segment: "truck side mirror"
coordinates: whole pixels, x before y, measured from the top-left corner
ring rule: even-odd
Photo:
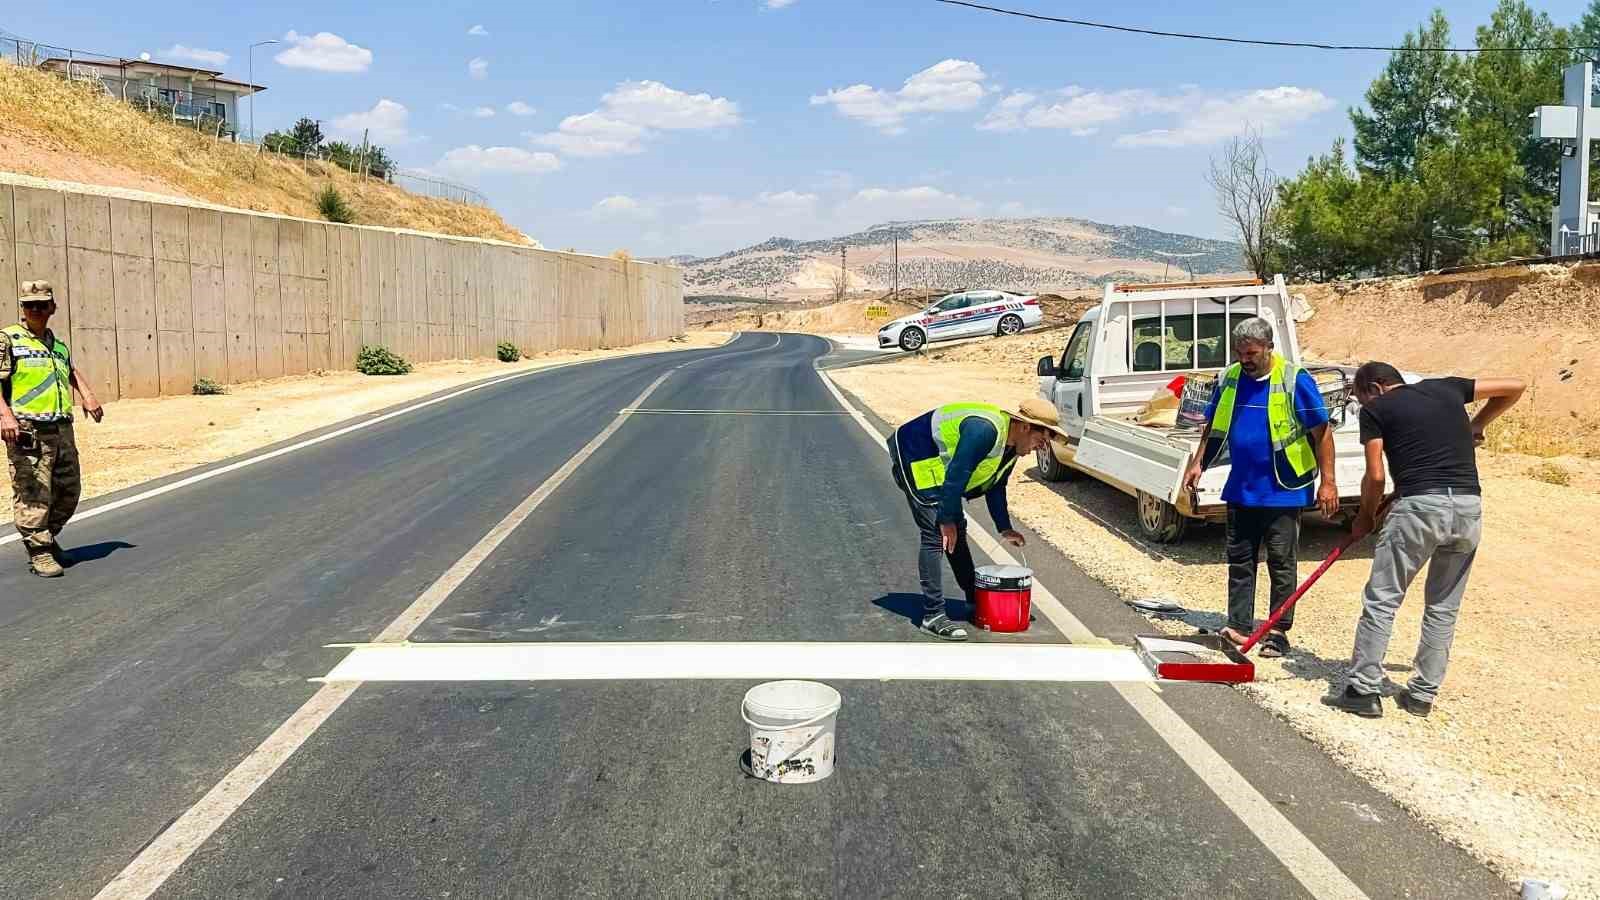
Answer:
[[[1054,358],[1050,356],[1046,356],[1039,359],[1037,366],[1037,374],[1041,377],[1056,377],[1058,373],[1055,363]]]

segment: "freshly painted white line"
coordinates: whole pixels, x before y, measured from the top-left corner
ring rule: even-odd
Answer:
[[[1367,900],[1364,892],[1181,717],[1149,685],[1116,683],[1111,686],[1312,895],[1320,900]],[[1099,641],[1085,625],[1049,593],[1036,575],[1032,585],[1033,604],[1072,641]],[[968,533],[988,555],[1000,564],[1020,564],[1004,546],[976,522],[969,522]],[[874,443],[887,453],[886,440],[832,382],[824,370],[817,370],[818,376],[857,423],[875,439]]]
[[[153,894],[301,745],[359,687],[359,682],[326,683],[305,703],[203,797],[141,851],[129,865],[96,895],[96,900],[143,900]],[[623,412],[498,523],[378,635],[378,642],[401,642],[433,611],[557,488],[630,417]],[[642,404],[680,365],[663,373],[634,399],[633,406]]]
[[[73,522],[79,522],[282,456],[308,448],[416,411],[503,383],[570,367],[608,361],[617,357],[604,359],[575,361],[534,369],[471,385],[457,391],[407,406],[373,418],[360,421],[339,429],[241,460],[79,512],[74,517]],[[14,533],[0,537],[0,545],[21,541],[20,534]],[[736,333],[730,342],[737,339],[742,333]],[[748,351],[741,351],[727,356],[740,355]]]
[[[477,681],[748,679],[972,680],[1066,682],[1151,682],[1149,670],[1131,649],[1116,647],[1034,644],[964,644],[954,648],[931,640],[924,642],[870,643],[711,642],[580,642],[380,644],[358,645],[322,680],[329,683],[372,681],[398,682]]]

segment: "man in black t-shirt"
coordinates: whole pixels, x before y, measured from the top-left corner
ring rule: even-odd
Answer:
[[[1382,666],[1396,614],[1413,579],[1425,564],[1429,566],[1420,641],[1408,687],[1395,698],[1402,709],[1419,716],[1428,716],[1443,679],[1460,606],[1481,533],[1482,508],[1474,448],[1482,443],[1485,427],[1514,404],[1525,390],[1522,380],[1511,378],[1473,379],[1443,378],[1407,384],[1393,365],[1371,361],[1357,370],[1353,384],[1361,405],[1360,434],[1367,460],[1361,507],[1352,532],[1357,540],[1375,530],[1386,482],[1385,461],[1396,485],[1396,496],[1384,516],[1356,632],[1353,657],[1344,691],[1324,697],[1325,704],[1366,717],[1381,717]],[[1488,401],[1472,418],[1467,415],[1465,404]]]

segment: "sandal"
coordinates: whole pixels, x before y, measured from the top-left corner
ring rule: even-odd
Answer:
[[[1287,655],[1291,648],[1289,640],[1285,632],[1274,630],[1268,633],[1262,641],[1260,655],[1264,658],[1279,658]]]
[[[948,641],[966,641],[969,636],[966,629],[951,619],[946,613],[941,613],[923,620],[919,624],[920,630],[934,637]]]

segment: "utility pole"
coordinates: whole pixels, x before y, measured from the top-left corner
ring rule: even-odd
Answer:
[[[892,295],[898,300],[898,234],[893,234],[893,258]]]
[[[842,300],[848,292],[848,275],[846,265],[846,246],[842,243],[840,249],[841,284],[840,299]]]
[[[259,141],[254,124],[254,98],[257,91],[253,78],[253,50],[259,46],[281,43],[277,40],[267,40],[251,44],[247,52],[249,73],[247,77],[250,82],[251,89],[250,98],[250,120],[251,140],[259,145]]]

